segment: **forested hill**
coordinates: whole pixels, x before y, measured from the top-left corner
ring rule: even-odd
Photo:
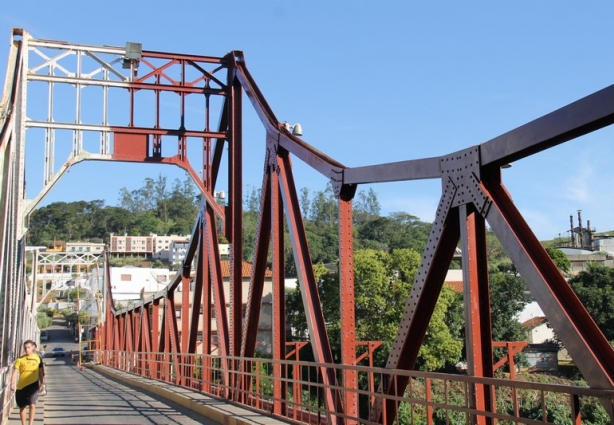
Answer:
[[[55,241],[77,241],[100,240],[108,243],[110,233],[134,235],[148,235],[152,233],[160,235],[190,235],[200,206],[200,194],[191,180],[175,181],[171,189],[167,188],[166,177],[160,176],[156,179],[146,179],[143,186],[137,190],[120,189],[118,206],[106,206],[103,200],[52,203],[33,212],[28,223],[28,246],[49,246]],[[384,217],[380,215],[380,204],[375,193],[372,189],[367,192],[358,192],[354,202],[355,249],[370,248],[389,252],[399,248],[409,248],[421,252],[426,242],[431,225],[406,212],[396,212]],[[337,202],[330,186],[324,190],[311,193],[304,187],[300,192],[300,203],[313,262],[336,262],[338,254]],[[259,190],[252,189],[244,198],[244,259],[251,260],[257,225],[260,196]]]

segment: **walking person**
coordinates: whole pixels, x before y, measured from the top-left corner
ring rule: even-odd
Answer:
[[[29,425],[33,425],[37,400],[39,392],[43,389],[44,381],[44,367],[40,356],[36,351],[36,343],[31,340],[26,340],[23,345],[26,354],[19,357],[15,362],[11,380],[11,390],[15,391],[15,399],[20,411],[20,419],[22,425],[26,425],[26,407],[29,407]]]

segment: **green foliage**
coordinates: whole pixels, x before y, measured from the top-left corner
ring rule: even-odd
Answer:
[[[356,194],[353,204],[353,217],[355,225],[360,225],[377,218],[380,216],[381,206],[374,190],[371,187],[368,192],[360,191]]]
[[[153,261],[151,265],[152,268],[161,268],[165,267],[164,263],[161,260],[157,259]]]
[[[571,267],[571,263],[568,257],[559,249],[552,247],[546,247],[545,249],[546,251],[552,259],[555,264],[561,271],[568,274]]]
[[[105,207],[103,200],[97,200],[89,202],[81,201],[69,203],[61,202],[50,204],[34,211],[30,218],[28,238],[30,244],[37,245],[50,246],[54,240],[69,241],[81,241],[93,239],[108,240],[109,233],[140,235],[152,233],[161,234],[190,234],[192,230],[199,208],[199,198],[196,187],[188,176],[184,181],[175,180],[172,191],[166,190],[166,177],[160,176],[155,180],[147,177],[142,188],[130,191],[123,187],[120,192],[120,206]]]
[[[486,239],[487,253],[488,261],[491,267],[497,267],[501,262],[508,263],[510,262],[509,257],[503,247],[500,241],[492,231],[488,230],[486,234]]]
[[[500,263],[497,267],[493,267],[489,272],[491,305],[492,337],[494,341],[523,341],[527,339],[526,332],[516,318],[518,314],[522,311],[527,303],[524,297],[524,292],[527,290],[526,285],[519,275],[514,266],[510,263]],[[495,349],[495,357],[498,359],[502,358],[505,354],[502,349]],[[517,356],[516,358],[521,365],[524,361],[524,357]]]
[[[377,365],[383,366],[390,350],[391,341],[395,338],[401,318],[405,309],[405,304],[420,262],[420,253],[407,249],[396,250],[391,253],[369,249],[355,251],[354,259],[355,272],[354,277],[356,332],[356,341],[384,341],[385,345],[376,352],[375,360]],[[420,352],[419,367],[424,370],[433,370],[443,367],[447,361],[456,362],[461,358],[462,342],[458,340],[448,326],[446,321],[448,311],[458,299],[451,289],[444,288],[435,309],[423,344]],[[320,264],[317,269],[317,282],[323,313],[334,354],[338,358],[339,354],[341,333],[339,286],[339,276],[335,273],[330,273]],[[306,321],[303,308],[300,287],[289,295],[286,306],[290,322],[294,329],[302,333],[306,331]]]
[[[71,310],[66,309],[61,311],[67,322],[77,323],[77,317],[78,319],[77,313]]]
[[[132,257],[109,257],[109,263],[111,267],[120,267],[128,265],[132,266],[141,267],[143,266],[143,263],[147,262],[147,257],[143,256],[136,256]]]
[[[43,329],[48,327],[51,326],[52,322],[52,318],[47,314],[47,311],[41,311],[41,308],[37,313],[37,325],[39,329]]]
[[[357,227],[356,232],[356,248],[367,248],[388,251],[405,248],[412,249],[419,252],[423,252],[431,228],[430,224],[422,222],[416,217],[406,213],[401,212],[391,213],[388,217],[382,217],[374,218]]]
[[[602,266],[590,265],[587,271],[582,271],[570,280],[570,285],[605,336],[610,341],[614,341],[614,269]]]

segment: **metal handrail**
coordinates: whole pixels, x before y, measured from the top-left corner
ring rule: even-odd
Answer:
[[[359,417],[350,417],[342,413],[335,414],[346,423],[375,424],[380,420],[370,419],[378,404],[395,403],[399,412],[396,423],[433,423],[436,416],[465,423],[477,423],[476,418],[491,418],[506,423],[539,424],[548,423],[548,410],[556,408],[560,415],[562,405],[572,423],[580,423],[580,406],[591,399],[614,401],[614,391],[595,388],[493,378],[486,378],[430,372],[398,370],[287,360],[194,354],[181,354],[178,364],[170,353],[146,353],[115,351],[98,352],[96,361],[108,366],[148,378],[172,383],[203,392],[252,409],[298,423],[329,423],[327,416],[334,413],[325,407],[320,396],[326,389],[337,391],[343,400],[351,391],[358,395],[361,407]],[[332,369],[340,378],[348,370],[356,371],[362,384],[358,389],[346,388],[342,385],[326,385],[317,377],[324,368]],[[489,411],[481,411],[469,405],[470,393],[479,387],[492,396],[494,408]],[[371,382],[376,389],[383,383],[395,382],[400,377],[409,378],[410,384],[397,396],[369,390]],[[230,374],[230,382],[224,382],[223,362],[232,362],[241,366]],[[518,408],[520,398],[533,400],[532,416]],[[285,388],[282,398],[274,398],[273,388],[277,384]],[[282,377],[274,377],[272,372],[275,365],[285,371]],[[146,369],[142,367],[142,356],[148,360]],[[274,409],[276,404],[283,408]]]

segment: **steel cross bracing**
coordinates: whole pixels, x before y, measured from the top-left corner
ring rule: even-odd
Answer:
[[[68,290],[67,282],[76,278],[90,277],[92,269],[96,272],[95,275],[101,278],[104,271],[103,262],[104,259],[102,253],[56,252],[45,252],[35,251],[32,256],[32,270],[31,279],[37,292],[39,289],[39,281],[41,286],[40,291],[42,296],[36,302],[36,307],[40,306],[51,292],[57,290]],[[83,288],[91,291],[96,288]],[[48,290],[45,283],[50,283]]]
[[[273,360],[286,359],[284,296],[284,226],[289,232],[312,346],[321,381],[328,422],[353,424],[359,416],[357,392],[339,392],[340,388],[358,388],[357,372],[346,368],[340,376],[325,365],[334,363],[300,211],[291,158],[302,161],[331,180],[339,203],[339,230],[341,346],[342,364],[351,366],[357,364],[356,347],[367,342],[355,340],[352,210],[352,200],[359,184],[439,178],[443,189],[431,232],[386,368],[412,370],[456,246],[461,242],[465,304],[468,374],[484,379],[494,376],[486,247],[486,222],[493,230],[556,331],[592,388],[614,389],[614,352],[598,327],[565,281],[513,203],[501,180],[500,167],[614,123],[614,85],[606,88],[492,140],[445,156],[349,168],[290,133],[278,120],[248,70],[242,52],[234,51],[221,58],[142,51],[137,60],[123,48],[103,48],[37,40],[16,29],[10,61],[16,70],[7,77],[17,95],[3,101],[2,149],[11,146],[17,151],[23,148],[25,130],[44,129],[45,161],[52,164],[58,135],[69,136],[72,148],[67,160],[58,170],[46,169],[43,192],[25,208],[12,205],[4,208],[4,221],[13,216],[16,228],[65,170],[76,162],[88,159],[174,164],[188,171],[205,195],[183,266],[167,288],[127,309],[116,311],[110,297],[101,329],[102,349],[115,352],[114,359],[133,366],[132,359],[141,351],[139,373],[190,385],[190,353],[220,354],[222,391],[215,394],[247,405],[252,381],[237,373],[255,353],[256,332],[267,264],[273,273]],[[242,320],[242,115],[246,97],[267,131],[263,146],[266,151],[259,218],[245,320]],[[47,85],[49,110],[36,117],[15,112],[25,111],[26,83]],[[474,423],[490,423],[493,418],[478,412],[493,412],[494,401],[486,387],[476,385],[469,401],[475,412]],[[61,85],[74,86],[74,117],[55,117],[55,91]],[[285,370],[275,367],[272,412],[277,415],[287,414]],[[226,297],[218,248],[218,223],[231,247],[230,291]],[[371,421],[393,423],[399,403],[373,398]],[[103,114],[97,121],[89,121],[83,95],[90,86],[100,89]],[[227,207],[218,206],[213,195],[223,159],[228,173],[229,194]],[[201,99],[203,118],[194,128],[184,121],[184,107],[196,97]],[[178,102],[179,118],[170,124],[160,109],[160,98],[169,92]],[[397,377],[378,389],[385,396],[402,396],[409,378]],[[211,391],[213,379],[209,356],[200,363],[202,391]],[[187,157],[188,144],[195,141],[203,159],[198,174]],[[85,139],[91,132],[97,134],[99,150],[95,153],[85,150]],[[12,248],[21,243],[22,232],[2,230]],[[217,128],[211,129],[212,102],[219,107]],[[147,106],[152,113],[150,123],[135,122]],[[167,157],[161,148],[171,140],[176,149]],[[118,111],[129,111],[123,122],[112,119]],[[141,94],[149,92],[152,102],[140,103]],[[612,400],[602,400],[612,417]],[[117,90],[124,94],[113,99],[110,92]],[[26,52],[39,58],[37,62],[26,57]],[[11,200],[4,192],[2,206]],[[175,312],[180,300],[180,320]],[[106,284],[111,297],[111,281]],[[12,287],[5,278],[4,288]]]

